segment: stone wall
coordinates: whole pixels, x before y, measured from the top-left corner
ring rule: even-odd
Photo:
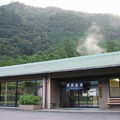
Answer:
[[[107,109],[108,107],[109,106],[105,103],[107,103],[107,99],[109,98],[109,79],[101,79],[103,80],[99,80],[99,87],[98,85],[99,93],[99,108],[103,109]]]

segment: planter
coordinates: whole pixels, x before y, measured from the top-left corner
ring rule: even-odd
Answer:
[[[22,110],[26,110],[30,111],[42,109],[42,105],[19,105],[19,109]]]

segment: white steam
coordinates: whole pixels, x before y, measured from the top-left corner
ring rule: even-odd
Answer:
[[[83,43],[80,42],[79,45],[78,44],[76,51],[77,49],[77,52],[83,55],[90,54],[104,53],[105,51],[105,49],[101,48],[99,45],[100,41],[104,39],[104,38],[100,31],[100,27],[94,23],[92,25],[88,30],[86,37],[85,37],[82,39]]]

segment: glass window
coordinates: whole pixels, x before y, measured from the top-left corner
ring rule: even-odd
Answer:
[[[119,78],[115,78],[117,79],[111,79],[110,82],[110,87],[119,87]]]
[[[120,97],[120,79],[118,78],[113,78],[115,79],[110,79],[110,96],[113,97]]]
[[[41,101],[40,101],[42,104],[42,88],[43,90],[42,86],[43,82],[42,84],[42,80],[36,80],[30,81],[32,80],[28,81],[25,81],[19,82],[18,87],[18,101],[20,97],[20,96],[24,94],[33,94],[40,97]]]

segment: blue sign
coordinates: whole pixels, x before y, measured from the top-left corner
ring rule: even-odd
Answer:
[[[70,82],[66,83],[66,90],[83,90],[83,83],[81,82]]]

